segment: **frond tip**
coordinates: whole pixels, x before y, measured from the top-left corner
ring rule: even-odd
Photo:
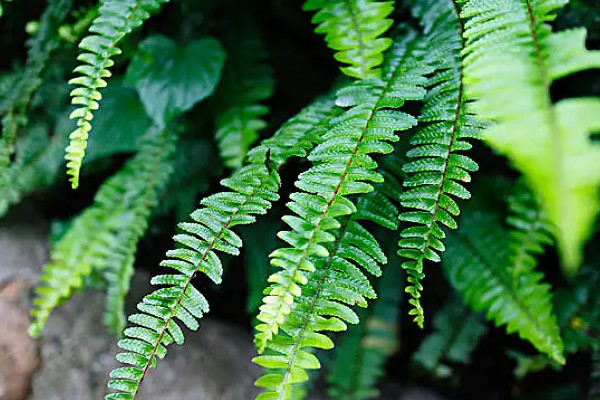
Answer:
[[[393,2],[389,1],[357,0],[307,0],[303,8],[308,11],[318,10],[311,21],[319,26],[314,31],[324,34],[329,47],[337,51],[335,57],[339,62],[350,65],[341,68],[342,72],[348,76],[361,79],[370,78],[377,78],[381,76],[381,70],[378,68],[383,61],[383,52],[389,48],[392,43],[392,39],[379,37],[394,23],[388,17],[394,9]]]
[[[90,131],[92,127],[93,112],[99,108],[99,102],[102,96],[99,90],[107,86],[107,80],[111,75],[109,68],[115,64],[111,59],[122,52],[116,45],[129,33],[143,24],[145,20],[164,3],[169,0],[105,0],[99,10],[99,15],[93,22],[89,30],[92,34],[84,38],[78,46],[83,51],[76,59],[82,63],[73,71],[81,75],[70,80],[69,84],[78,86],[71,91],[72,104],[77,107],[70,115],[70,119],[76,119],[76,128],[70,135],[70,143],[66,149],[67,171],[73,189],[78,188],[80,172]]]

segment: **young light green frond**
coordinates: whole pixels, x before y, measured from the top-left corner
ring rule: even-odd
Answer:
[[[83,287],[85,278],[95,272],[105,273],[108,283],[106,322],[110,329],[117,332],[123,327],[123,300],[126,293],[131,275],[137,243],[145,231],[149,217],[156,204],[156,199],[161,188],[166,184],[171,171],[169,158],[174,149],[173,136],[163,133],[150,132],[150,136],[137,155],[128,162],[125,167],[103,185],[95,196],[94,205],[84,211],[75,221],[69,230],[51,252],[51,262],[45,266],[40,285],[37,289],[32,312],[33,321],[30,327],[31,336],[40,336],[49,314],[75,291]]]
[[[216,119],[217,131],[216,136],[219,146],[221,157],[227,167],[234,168],[240,168],[248,150],[258,138],[259,132],[268,125],[263,118],[269,113],[268,107],[261,103],[272,95],[274,87],[273,69],[265,61],[267,54],[263,47],[256,29],[242,29],[238,28],[234,31],[229,31],[229,36],[225,43],[225,47],[227,51],[227,59],[220,84],[215,95],[218,112]]]
[[[388,154],[394,149],[390,143],[398,140],[395,132],[405,130],[415,125],[416,121],[413,117],[396,109],[402,106],[405,100],[422,98],[425,90],[420,86],[426,80],[423,76],[428,70],[416,62],[412,53],[416,45],[415,40],[406,40],[403,49],[392,55],[402,60],[381,80],[362,80],[338,91],[337,104],[350,109],[332,121],[332,127],[320,139],[320,144],[307,156],[314,166],[299,176],[296,186],[301,191],[292,194],[287,205],[297,216],[283,216],[283,220],[292,230],[279,232],[278,236],[292,247],[279,248],[271,254],[271,264],[282,269],[269,277],[269,282],[274,284],[267,291],[257,319],[264,323],[258,325],[255,342],[261,354],[290,313],[295,298],[303,297],[301,287],[309,282],[309,275],[317,270],[312,260],[330,256],[326,244],[336,240],[332,232],[340,228],[339,219],[356,212],[356,207],[346,196],[373,191],[372,183],[383,182],[383,176],[375,171],[377,164],[370,155],[378,153]],[[378,268],[373,268],[372,272],[379,274]]]
[[[99,15],[93,22],[89,30],[91,34],[83,39],[78,46],[83,52],[76,58],[82,63],[73,71],[81,75],[68,81],[77,87],[71,92],[73,106],[78,107],[71,113],[70,118],[77,120],[77,127],[70,135],[70,144],[66,149],[67,171],[73,188],[77,188],[79,183],[79,175],[87,144],[87,139],[92,128],[91,122],[94,110],[98,109],[102,97],[99,90],[107,86],[106,79],[112,76],[109,68],[113,66],[112,58],[122,53],[117,44],[129,33],[142,25],[144,21],[164,3],[169,0],[104,0],[99,10]]]
[[[356,305],[367,307],[367,298],[376,298],[376,293],[361,268],[374,275],[381,275],[380,265],[385,264],[387,260],[377,241],[358,221],[363,218],[385,226],[395,223],[398,212],[394,205],[392,210],[377,207],[377,203],[366,200],[357,202],[357,212],[352,215],[346,215],[336,219],[339,228],[330,234],[336,234],[333,242],[321,244],[327,252],[328,256],[312,255],[308,261],[316,268],[306,273],[307,282],[302,289],[302,295],[289,305],[289,312],[280,325],[278,330],[266,344],[269,353],[255,357],[253,361],[271,371],[257,380],[255,385],[265,388],[265,392],[258,396],[256,400],[277,399],[288,399],[294,389],[294,385],[309,380],[306,370],[319,369],[321,365],[311,349],[332,349],[333,341],[322,332],[346,330],[347,323],[355,324],[359,322],[358,316],[350,307]],[[392,200],[386,197],[383,190],[364,194],[360,197],[383,198],[391,205]],[[263,338],[261,328],[265,324],[259,324],[256,345],[261,347]],[[271,293],[279,288],[276,283],[270,289]],[[264,313],[265,305],[260,309]]]
[[[481,316],[466,309],[460,300],[453,296],[436,314],[433,320],[433,326],[435,331],[425,338],[418,349],[413,355],[412,360],[432,375],[439,378],[450,378],[453,372],[451,365],[445,363],[455,363],[468,364],[471,360],[471,355],[481,339],[487,332],[487,328]]]
[[[26,125],[28,119],[27,114],[32,96],[42,81],[41,75],[52,53],[59,45],[59,40],[57,32],[60,25],[70,11],[72,4],[71,0],[50,1],[40,20],[39,29],[35,36],[27,41],[28,51],[28,56],[25,68],[11,87],[0,93],[0,114],[2,118],[2,135],[0,135],[0,186],[8,169],[20,128]]]
[[[157,360],[165,356],[167,346],[172,343],[183,344],[184,338],[180,323],[192,330],[199,329],[198,321],[209,309],[206,299],[190,282],[199,273],[206,275],[215,283],[221,283],[222,267],[218,252],[238,256],[242,242],[239,236],[232,230],[235,226],[253,223],[258,216],[265,214],[279,197],[280,180],[278,170],[290,157],[304,154],[312,147],[318,131],[328,124],[330,114],[335,112],[333,99],[323,98],[304,110],[284,125],[276,134],[249,153],[249,163],[220,183],[230,190],[211,195],[201,201],[202,207],[190,214],[193,221],[179,224],[182,233],[175,235],[174,240],[183,246],[167,252],[167,258],[160,264],[175,271],[154,277],[150,283],[160,287],[137,304],[139,312],[128,317],[132,325],[124,331],[125,338],[117,344],[126,352],[117,355],[117,360],[127,365],[113,370],[110,375],[112,379],[107,386],[116,392],[106,395],[106,400],[121,400],[134,398],[148,369],[155,367]]]
[[[377,285],[378,298],[368,310],[359,310],[358,314],[360,319],[359,325],[349,327],[335,351],[335,358],[328,376],[330,387],[328,391],[331,398],[339,400],[359,400],[377,398],[379,392],[376,388],[377,381],[384,374],[385,361],[398,350],[398,329],[399,303],[402,293],[399,283],[403,281],[401,270],[397,265],[389,265],[384,272]]]
[[[556,319],[553,313],[552,300],[549,284],[542,283],[543,274],[530,270],[521,270],[517,282],[513,282],[512,267],[512,238],[492,213],[471,212],[462,216],[462,224],[458,231],[447,237],[447,249],[443,264],[445,273],[452,286],[464,297],[466,304],[476,311],[485,311],[487,319],[494,321],[497,326],[505,325],[508,333],[518,333],[520,337],[531,342],[539,351],[548,355],[561,364],[565,362],[563,345]]]
[[[391,46],[392,39],[381,37],[390,27],[394,23],[388,16],[393,12],[394,6],[392,1],[357,0],[307,0],[304,5],[304,10],[318,12],[312,17],[312,22],[318,25],[314,32],[326,35],[325,39],[329,47],[336,51],[335,58],[341,63],[350,65],[341,68],[342,72],[350,77],[362,79],[378,78],[382,75],[379,67],[383,61],[383,52]]]
[[[410,140],[412,148],[406,153],[410,160],[402,167],[407,176],[404,182],[405,191],[401,194],[401,204],[407,209],[399,218],[409,224],[401,233],[398,254],[405,260],[402,265],[408,274],[406,291],[413,297],[409,301],[413,307],[409,312],[419,326],[423,327],[424,317],[420,299],[422,288],[421,282],[425,275],[423,269],[425,260],[440,262],[440,253],[444,251],[444,227],[453,229],[457,227],[455,218],[460,212],[456,199],[470,199],[470,192],[462,185],[471,180],[470,173],[478,169],[478,165],[470,158],[462,153],[470,149],[472,145],[464,139],[477,138],[480,126],[468,111],[463,86],[463,67],[460,53],[463,48],[462,27],[457,10],[452,0],[427,0],[416,2],[415,13],[421,20],[425,30],[425,53],[422,61],[434,67],[436,71],[430,79],[424,105],[419,120],[421,127]]]
[[[465,4],[462,15],[466,20],[465,80],[468,96],[477,99],[473,107],[481,117],[494,123],[485,133],[486,142],[496,151],[507,156],[524,175],[552,224],[556,226],[556,236],[566,273],[573,274],[580,264],[583,245],[589,236],[600,205],[598,201],[597,191],[600,184],[600,144],[591,141],[590,133],[600,129],[600,98],[565,99],[553,104],[551,100],[550,87],[553,81],[578,71],[600,67],[600,52],[585,50],[586,29],[575,29],[553,33],[547,22],[552,20],[556,11],[566,4],[567,0],[471,0]]]

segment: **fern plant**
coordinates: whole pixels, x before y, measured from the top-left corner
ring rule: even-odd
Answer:
[[[64,235],[54,244],[33,301],[31,336],[39,337],[50,314],[76,292],[95,287],[106,291],[105,324],[118,341],[120,365],[111,372],[106,399],[135,399],[144,379],[173,343],[182,344],[213,306],[250,332],[249,320],[230,310],[244,303],[254,322],[255,363],[264,368],[258,399],[302,400],[322,386],[324,369],[331,399],[370,399],[417,379],[424,373],[449,397],[508,398],[537,398],[529,389],[543,389],[527,376],[542,373],[545,382],[562,382],[577,376],[564,398],[579,398],[592,386],[578,377],[593,375],[590,355],[600,348],[600,316],[596,292],[600,254],[596,251],[598,202],[597,143],[598,117],[597,52],[585,50],[583,22],[590,26],[589,46],[598,47],[599,32],[589,21],[596,12],[576,0],[562,13],[566,0],[430,0],[402,2],[367,0],[306,0],[303,5],[281,2],[206,1],[180,0],[158,12],[166,0],[102,0],[70,14],[71,0],[49,2],[37,26],[24,2],[13,2],[2,26],[0,49],[9,56],[0,67],[0,216],[23,200],[51,218],[70,221]],[[127,318],[124,309],[134,266],[151,269],[153,289]],[[68,140],[66,159],[71,187],[78,187],[84,157],[90,184],[76,195],[66,193],[58,169]],[[6,46],[26,25],[33,34],[24,68],[20,46]],[[154,263],[155,253],[171,235],[175,242],[162,261]],[[486,320],[522,338],[523,342],[488,326]],[[74,66],[78,76],[67,84],[65,76]],[[467,385],[483,376],[485,385]],[[89,36],[77,38],[89,24]],[[72,105],[70,126],[65,122]]]

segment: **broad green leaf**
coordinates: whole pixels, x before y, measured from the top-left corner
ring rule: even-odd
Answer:
[[[134,87],[138,90],[146,111],[157,124],[162,125],[179,115],[191,109],[194,105],[212,94],[220,78],[225,59],[225,54],[219,42],[211,37],[193,41],[185,45],[180,45],[174,41],[162,35],[152,35],[142,42],[126,73],[125,83]]]

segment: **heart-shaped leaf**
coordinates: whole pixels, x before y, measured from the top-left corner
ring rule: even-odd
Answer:
[[[148,114],[158,125],[163,126],[175,117],[191,109],[195,104],[211,95],[219,81],[225,59],[225,54],[219,42],[212,38],[205,38],[181,45],[162,35],[152,35],[143,41],[128,68],[125,78],[125,83],[137,89]]]

